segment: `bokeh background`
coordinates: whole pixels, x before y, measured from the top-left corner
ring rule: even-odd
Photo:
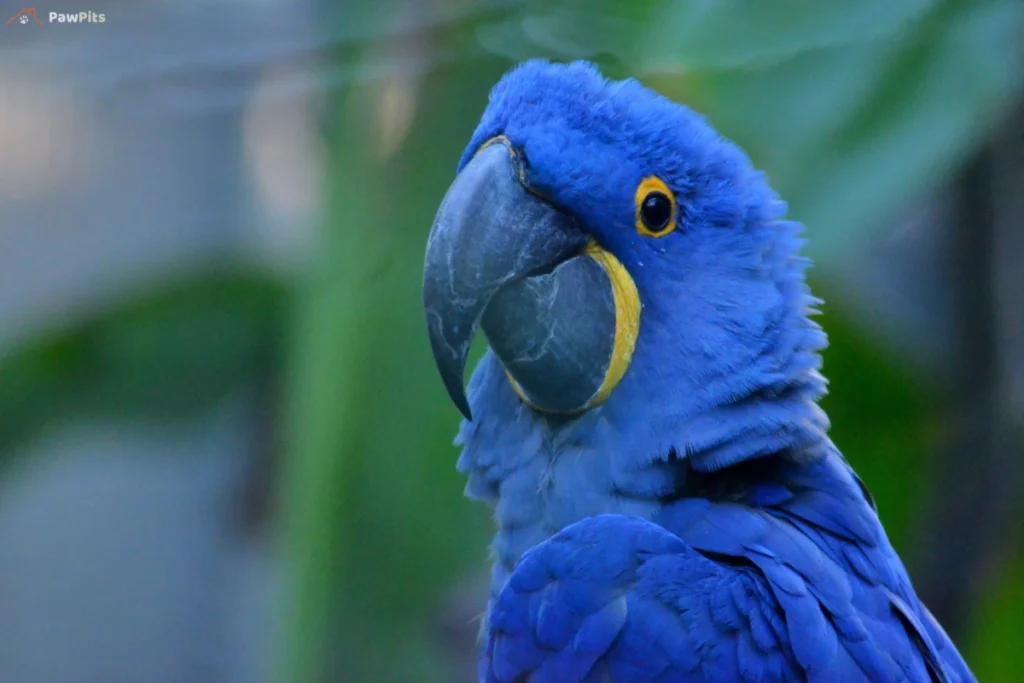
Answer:
[[[493,83],[515,60],[594,58],[611,77],[631,75],[698,110],[749,152],[808,228],[813,286],[826,300],[822,321],[832,340],[825,362],[834,439],[873,490],[884,522],[924,598],[957,640],[982,681],[1015,681],[1024,669],[1024,479],[1024,105],[1024,4],[1017,0],[864,0],[857,2],[402,0],[150,0],[38,6],[41,21],[0,27],[0,682],[21,683],[469,682],[474,679],[473,642],[485,593],[490,512],[463,499],[451,444],[458,418],[434,373],[420,307],[421,256],[432,217]],[[103,11],[103,24],[50,25],[48,11]]]

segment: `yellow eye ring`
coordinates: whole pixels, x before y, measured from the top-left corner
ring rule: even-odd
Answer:
[[[635,193],[635,226],[638,233],[649,237],[660,238],[672,232],[677,226],[678,207],[674,196],[665,183],[656,176],[648,176],[641,181]]]

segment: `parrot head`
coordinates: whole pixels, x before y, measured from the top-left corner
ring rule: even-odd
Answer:
[[[741,460],[814,443],[828,426],[817,404],[826,384],[817,371],[826,336],[810,319],[815,303],[803,281],[807,261],[798,255],[800,224],[782,220],[786,208],[739,147],[722,138],[699,115],[632,80],[608,81],[589,63],[556,64],[535,59],[513,69],[496,86],[438,212],[426,247],[424,301],[432,350],[446,389],[466,418],[460,435],[465,459],[491,459],[493,466],[512,472],[519,450],[601,450],[621,459],[620,468],[684,457],[697,469],[714,470]],[[472,339],[481,329],[490,347],[465,392],[463,374]],[[491,455],[471,454],[486,445]]]

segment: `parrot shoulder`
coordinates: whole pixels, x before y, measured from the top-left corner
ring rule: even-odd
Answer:
[[[732,482],[706,480],[706,496],[689,495],[669,504],[654,521],[610,513],[587,518],[569,526],[526,553],[493,603],[483,667],[488,681],[630,681],[919,681],[923,683],[973,680],[962,660],[915,596],[900,561],[886,539],[871,505],[839,454],[820,465],[805,465],[770,476],[762,469],[743,482],[742,470],[734,470]]]

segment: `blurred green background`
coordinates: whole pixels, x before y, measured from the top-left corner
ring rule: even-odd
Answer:
[[[1024,278],[1015,263],[1024,256],[1024,5],[1017,0],[868,0],[861,2],[398,0],[319,2],[177,3],[99,3],[103,25],[6,25],[0,73],[0,630],[0,681],[91,681],[472,681],[475,674],[473,643],[486,592],[490,512],[464,500],[452,441],[458,421],[432,366],[419,297],[422,257],[431,220],[496,79],[523,58],[594,59],[610,77],[633,76],[698,111],[747,150],[808,229],[813,287],[826,300],[822,322],[832,341],[825,360],[833,438],[868,484],[919,592],[958,642],[981,681],[1015,681],[1024,667],[1024,571],[1021,457],[1024,452]]]

